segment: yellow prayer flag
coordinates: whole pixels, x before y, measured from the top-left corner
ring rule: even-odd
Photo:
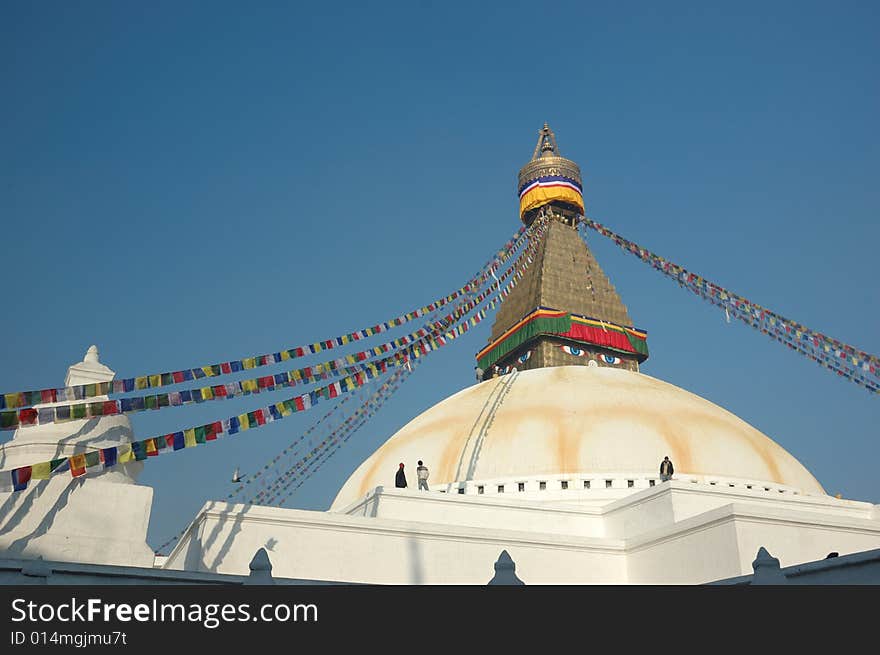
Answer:
[[[211,387],[205,387],[200,389],[201,395],[203,400],[212,400],[214,396]]]
[[[150,375],[149,378],[149,383],[150,387],[162,387],[161,379],[161,375]]]
[[[31,479],[42,480],[49,479],[51,474],[51,469],[50,462],[43,462],[31,466]]]
[[[284,361],[289,360],[290,356],[289,351],[284,350],[286,351],[281,351],[280,356],[281,354],[281,360]]]
[[[117,451],[117,459],[118,463],[125,463],[129,462],[136,461],[136,457],[132,451],[130,444],[127,444],[118,446]]]
[[[248,416],[247,414],[239,415],[240,429],[245,430],[250,427]]]
[[[253,358],[246,358],[242,360],[242,365],[244,369],[250,369],[255,368],[256,365],[255,358],[251,357]]]
[[[146,376],[135,377],[135,388],[139,390],[148,388],[148,381]]]
[[[209,377],[214,376],[214,372],[213,368],[209,366],[204,366],[206,367],[202,367],[203,372]]]
[[[186,448],[195,447],[197,444],[195,436],[195,432],[193,428],[184,430],[184,443]]]

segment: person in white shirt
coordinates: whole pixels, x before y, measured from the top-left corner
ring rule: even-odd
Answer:
[[[427,481],[429,475],[429,471],[427,467],[423,465],[423,461],[419,460],[417,469],[418,489],[421,490],[429,490],[428,486]]]

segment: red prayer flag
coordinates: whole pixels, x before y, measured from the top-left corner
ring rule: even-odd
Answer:
[[[85,455],[79,454],[80,455],[75,455],[68,458],[70,471],[73,477],[78,477],[83,475],[86,473],[85,464]]]
[[[41,397],[43,403],[49,403],[56,402],[56,389],[46,389],[41,391]]]
[[[119,409],[116,401],[105,401],[103,404],[103,415],[105,416],[114,415],[119,413]]]
[[[19,422],[21,426],[35,425],[37,420],[38,414],[36,409],[32,408],[27,408],[19,411]]]
[[[12,473],[13,486],[15,491],[20,491],[25,489],[31,478],[32,472],[32,466],[25,466],[13,470]]]
[[[231,372],[231,367],[229,363],[225,363],[221,363],[221,372],[224,374],[230,374]]]

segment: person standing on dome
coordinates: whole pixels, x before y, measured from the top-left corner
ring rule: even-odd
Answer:
[[[660,477],[662,483],[671,479],[674,472],[674,468],[672,462],[667,455],[661,463],[660,468]]]
[[[404,471],[404,464],[400,462],[399,468],[396,474],[395,483],[395,487],[400,488],[407,488],[407,483]]]
[[[429,490],[428,486],[427,481],[429,475],[429,471],[427,467],[423,465],[423,461],[419,460],[417,469],[418,489],[421,490],[423,489],[427,491]]]

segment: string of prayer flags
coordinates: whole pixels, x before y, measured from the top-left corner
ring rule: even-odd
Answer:
[[[346,418],[320,442],[301,458],[291,467],[257,492],[247,502],[251,504],[259,504],[271,502],[272,497],[285,487],[292,477],[296,475],[305,460],[312,457],[328,444],[337,440],[343,435],[359,427],[366,419],[366,415],[373,412],[385,402],[408,376],[412,371],[402,369],[397,371],[384,383],[362,404],[350,415]],[[299,437],[295,443],[298,444],[305,440],[307,434],[305,433]]]
[[[114,400],[39,408],[26,408],[9,411],[0,411],[0,431],[68,421],[139,412],[230,398],[302,384],[312,384],[329,376],[355,375],[360,374],[377,375],[376,365],[370,362],[360,363],[369,358],[397,352],[411,344],[424,354],[425,348],[422,341],[433,338],[429,329],[421,328],[414,332],[366,350],[304,368],[225,384],[138,397],[129,397]],[[453,312],[431,326],[435,330],[455,323],[496,290],[510,275],[515,273],[522,256],[492,284],[481,293],[466,301],[462,301]],[[472,326],[480,320],[472,318]]]
[[[115,458],[116,464],[147,460],[153,451],[157,454],[170,453],[214,441],[222,434],[232,435],[267,424],[299,412],[307,411],[323,400],[335,398],[341,394],[350,392],[372,381],[371,377],[364,375],[349,377],[315,389],[309,392],[254,411],[207,424],[110,448],[115,450],[110,459]],[[81,477],[100,468],[108,468],[107,449],[99,449],[88,453],[76,454],[66,458],[66,465],[59,465],[55,470],[50,469],[50,474],[70,469],[72,477]],[[44,470],[46,462],[0,473],[0,491],[24,491],[33,478],[34,466]],[[465,321],[446,333],[443,340],[431,339],[413,351],[413,357],[418,358],[446,345],[469,330],[470,324]],[[481,320],[514,288],[532,262],[532,257],[528,256],[522,267],[516,270],[511,280],[499,294],[477,312]],[[544,230],[536,230],[529,246],[536,248]]]
[[[267,488],[260,491],[247,502],[251,504],[272,504],[279,505],[324,463],[332,456],[332,452],[321,458],[334,445],[333,453],[338,449],[371,418],[394,393],[412,372],[400,369],[354,413],[345,419],[342,425],[332,432],[323,440],[300,458],[294,465]],[[293,484],[298,478],[302,481],[293,490],[275,502],[276,498]],[[310,466],[312,471],[306,471]]]
[[[622,237],[596,221],[582,216],[579,225],[583,225],[610,239],[623,250],[635,256],[691,292],[724,310],[727,321],[734,317],[776,340],[840,376],[866,389],[872,393],[880,394],[880,358],[818,332],[769,310],[687,270]]]
[[[104,382],[55,388],[0,394],[0,410],[14,410],[42,404],[76,401],[114,394],[130,393],[134,391],[173,385],[200,379],[225,375],[270,365],[340,347],[390,330],[433,312],[460,297],[471,293],[482,286],[491,274],[517,251],[526,237],[527,230],[524,225],[514,235],[465,285],[448,295],[395,318],[336,337],[275,352],[172,372],[144,375]]]

